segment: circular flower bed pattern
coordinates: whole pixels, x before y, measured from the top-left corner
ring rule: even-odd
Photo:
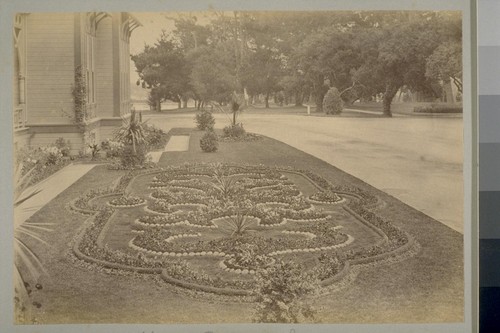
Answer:
[[[79,237],[74,251],[80,258],[113,267],[161,274],[167,282],[185,287],[220,293],[239,295],[249,294],[254,287],[256,273],[272,266],[277,259],[294,260],[303,266],[305,271],[314,272],[325,285],[331,283],[338,274],[353,264],[382,259],[407,247],[410,240],[406,234],[373,214],[367,208],[375,199],[356,189],[341,188],[338,195],[334,186],[314,174],[287,169],[270,168],[262,166],[206,165],[183,165],[185,166],[127,175],[128,184],[121,184],[131,195],[118,197],[108,202],[109,207],[100,208],[89,226]],[[115,227],[123,231],[125,227],[131,229],[128,238],[124,235],[120,245],[115,238],[107,245],[107,235],[112,235]],[[322,209],[315,207],[314,203],[319,203]]]

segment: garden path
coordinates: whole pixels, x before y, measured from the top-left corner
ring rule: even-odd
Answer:
[[[187,151],[189,148],[189,144],[190,136],[188,135],[175,135],[170,138],[170,139],[165,148],[166,153],[167,152],[176,151]]]
[[[20,197],[22,198],[25,194],[40,190],[38,194],[25,201],[18,206],[16,210],[16,222],[21,223],[27,220],[44,206],[83,176],[89,171],[97,165],[95,164],[70,164],[41,182],[33,186],[26,189]]]

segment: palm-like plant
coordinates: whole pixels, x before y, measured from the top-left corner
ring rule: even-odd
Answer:
[[[251,221],[249,220],[247,215],[246,215],[242,212],[237,212],[237,214],[230,217],[230,224],[233,230],[231,236],[240,236],[244,234],[249,228],[251,224]]]
[[[237,184],[234,178],[225,175],[222,168],[220,164],[216,164],[212,166],[212,177],[214,178],[215,182],[211,184],[212,186],[222,197],[227,199],[229,197],[237,191]]]
[[[136,111],[132,109],[130,119],[124,120],[121,128],[116,132],[115,137],[118,140],[128,144],[131,144],[133,149],[134,155],[136,152],[136,145],[141,144],[145,142],[145,131],[143,127],[143,123],[140,118],[136,116]]]
[[[48,274],[38,256],[24,239],[26,236],[42,243],[48,245],[40,236],[40,231],[52,231],[49,227],[52,224],[29,222],[25,221],[20,218],[20,214],[21,204],[31,198],[40,193],[40,189],[36,189],[27,190],[29,185],[35,166],[22,176],[23,165],[20,163],[16,165],[15,175],[14,204],[14,261],[15,267],[14,271],[15,277],[15,289],[20,298],[19,301],[23,304],[27,305],[29,296],[26,288],[27,284],[25,276],[22,272],[29,273],[34,280],[38,278],[41,272]],[[29,307],[24,306],[27,312]]]
[[[234,215],[228,217],[227,224],[223,225],[221,223],[220,229],[225,233],[230,234],[230,237],[241,236],[251,227],[252,221],[249,217],[246,212],[240,210]]]

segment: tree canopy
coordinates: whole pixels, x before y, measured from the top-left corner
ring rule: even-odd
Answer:
[[[384,112],[387,116],[391,115],[390,105],[398,90],[405,88],[431,96],[439,94],[434,88],[437,84],[452,81],[461,92],[462,77],[461,17],[459,12],[378,11],[374,12],[354,11],[336,12],[211,12],[208,19],[204,19],[203,24],[193,15],[174,17],[175,29],[169,34],[163,34],[155,45],[145,47],[143,52],[132,57],[143,86],[149,88],[153,99],[170,99],[176,101],[190,97],[198,101],[228,103],[234,93],[254,96],[263,95],[268,108],[270,96],[279,93],[294,99],[297,105],[301,105],[304,98],[311,96],[321,111],[324,94],[332,87],[337,88],[342,99],[347,103],[379,94],[383,97]]]

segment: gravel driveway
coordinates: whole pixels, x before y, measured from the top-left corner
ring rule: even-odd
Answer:
[[[266,114],[262,112],[254,113],[249,111],[242,114],[239,119],[248,131],[268,136],[313,155],[387,193],[430,216],[457,231],[463,233],[463,171],[462,167],[463,155],[463,122],[461,118],[404,117],[386,118],[342,117],[338,118],[301,115],[297,114]],[[167,130],[176,127],[194,127],[194,114],[186,114],[156,115],[147,116],[149,122]],[[224,114],[216,114],[216,128],[223,128],[229,121]]]

